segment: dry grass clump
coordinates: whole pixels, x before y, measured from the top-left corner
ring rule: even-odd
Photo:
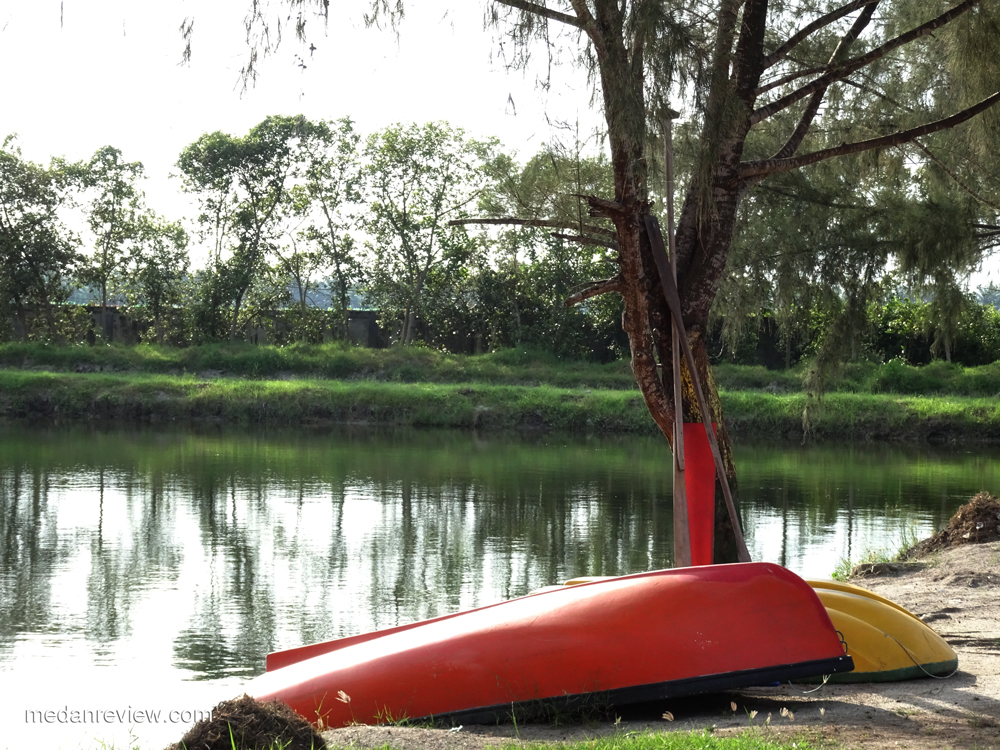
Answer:
[[[987,492],[983,491],[974,496],[969,503],[962,505],[950,520],[946,528],[929,538],[922,541],[907,551],[904,557],[910,559],[921,557],[929,553],[967,544],[984,543],[1000,540],[1000,500]]]
[[[239,698],[220,703],[213,709],[212,718],[195,724],[178,743],[168,750],[294,750],[321,750],[327,747],[325,742],[312,725],[285,704],[277,701],[267,702],[257,701],[246,694]]]

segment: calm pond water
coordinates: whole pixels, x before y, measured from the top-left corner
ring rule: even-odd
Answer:
[[[583,574],[621,574],[671,566],[669,454],[662,440],[503,436],[442,432],[268,433],[0,427],[0,687],[5,743],[95,748],[97,739],[154,749],[180,737],[194,712],[238,694],[241,683],[261,672],[268,651],[408,622],[521,595],[538,587]],[[996,447],[949,449],[908,446],[753,446],[736,446],[748,542],[753,558],[778,562],[805,576],[827,577],[842,557],[881,547],[896,547],[906,535],[924,537],[943,525],[960,504],[979,489],[1000,492],[1000,451]]]

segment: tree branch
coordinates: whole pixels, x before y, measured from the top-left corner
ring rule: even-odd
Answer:
[[[811,126],[827,91],[825,87],[818,90],[811,96],[796,128],[783,146],[773,155],[771,159],[780,159],[790,157],[797,151]],[[864,8],[848,31],[841,39],[828,61],[829,66],[835,63],[846,53],[848,48],[858,37],[867,26],[878,5],[879,0],[873,0]]]
[[[590,11],[585,0],[569,0],[572,6],[577,15],[576,17],[581,23],[580,28],[584,29],[595,46],[595,48],[599,55],[607,55],[607,45],[594,17]]]
[[[594,217],[612,218],[621,214],[626,208],[623,204],[617,201],[613,201],[599,198],[595,196],[590,196],[579,194],[570,194],[574,197],[584,198],[590,207],[589,214]]]
[[[596,282],[592,282],[582,290],[568,297],[564,301],[564,306],[569,307],[582,302],[593,297],[610,292],[616,292],[623,295],[623,279],[619,274],[614,277]]]
[[[585,29],[585,22],[577,17],[559,12],[533,2],[528,2],[525,0],[495,0],[497,3],[542,16],[546,18],[564,23],[581,29]]]
[[[825,72],[829,70],[829,65],[824,65],[811,68],[807,68],[799,71],[788,74],[770,83],[757,87],[754,92],[755,96],[759,96],[775,88],[777,88],[793,81],[806,76]]]
[[[764,70],[762,64],[768,5],[767,0],[746,0],[744,4],[740,34],[737,42],[733,65],[733,73],[736,95],[747,102],[748,107],[753,107],[754,91]]]
[[[769,175],[787,171],[819,162],[833,157],[852,154],[874,149],[891,147],[910,142],[922,136],[954,127],[970,119],[974,116],[1000,102],[1000,90],[994,94],[975,105],[947,118],[922,125],[912,129],[864,141],[821,150],[793,158],[773,159],[744,163],[739,167],[737,179],[742,180],[758,180]]]
[[[820,90],[883,57],[890,52],[921,37],[929,35],[937,29],[947,24],[980,3],[982,0],[964,0],[963,2],[943,14],[888,41],[865,54],[845,61],[831,69],[825,74],[791,93],[755,110],[751,116],[751,126],[790,106],[796,102]]]
[[[814,32],[836,21],[854,11],[866,5],[879,2],[879,0],[856,0],[815,20],[796,33],[765,58],[763,66],[765,70],[779,62],[794,48]]]
[[[569,235],[556,232],[550,236],[568,241],[590,246],[600,246],[617,252],[619,249],[618,243],[614,242],[602,240],[581,235]]]
[[[502,218],[479,218],[457,219],[449,222],[450,227],[469,224],[484,225],[507,225],[561,229],[577,230],[581,229],[580,224],[555,220],[533,219],[521,219],[510,217]],[[583,230],[606,237],[617,238],[617,234],[613,231],[594,225],[582,225]]]

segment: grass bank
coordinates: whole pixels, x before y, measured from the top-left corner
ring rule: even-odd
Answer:
[[[549,353],[533,350],[508,350],[476,356],[455,355],[417,346],[377,350],[336,344],[277,347],[241,344],[213,344],[187,348],[161,347],[152,345],[126,346],[60,346],[32,343],[0,343],[0,368],[65,372],[120,372],[173,375],[198,374],[255,379],[305,378],[414,383],[481,383],[497,385],[547,385],[563,388],[581,387],[606,390],[634,390],[636,385],[628,363],[624,361],[603,365],[594,363],[561,361]]]
[[[735,735],[722,736],[716,735],[709,730],[688,732],[625,732],[595,739],[571,743],[548,743],[516,742],[500,747],[504,750],[793,750],[813,750],[814,746],[805,739],[783,740],[763,730],[748,730]],[[393,750],[392,745],[386,745],[380,750]]]
[[[10,419],[109,420],[286,425],[348,423],[489,430],[530,429],[599,433],[656,433],[626,362],[603,365],[560,361],[544,353],[514,350],[472,357],[451,355],[420,348],[375,350],[338,346],[255,347],[246,345],[218,345],[180,349],[153,347],[62,347],[33,344],[0,344],[0,416]],[[801,374],[727,365],[716,368],[727,425],[736,437],[802,439],[804,410],[809,406],[809,437],[816,439],[861,440],[1000,441],[1000,364],[972,369],[939,363],[921,369],[890,363],[846,367],[839,386],[817,401],[801,391]]]
[[[790,741],[777,738],[764,731],[748,730],[736,735],[722,736],[716,735],[708,730],[690,732],[657,732],[625,733],[572,744],[540,746],[535,747],[547,747],[551,750],[790,750],[794,747],[798,750],[813,750],[813,745],[802,739],[798,739]],[[521,746],[512,744],[511,748]]]

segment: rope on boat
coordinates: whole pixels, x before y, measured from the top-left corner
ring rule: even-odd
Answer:
[[[926,670],[923,665],[919,663],[909,650],[897,639],[888,633],[883,631],[884,636],[891,639],[897,643],[916,666],[928,676],[935,679],[948,679],[955,675],[959,670],[957,666],[953,671],[946,675],[935,675]]]
[[[889,638],[898,644],[900,647],[917,667],[929,677],[936,679],[948,679],[954,676],[960,670],[957,666],[953,671],[946,675],[935,675],[928,671],[899,640],[887,632],[883,631],[883,636]],[[806,690],[797,689],[789,680],[788,685],[796,692],[802,694],[809,694],[817,691],[826,685],[832,675],[823,675],[823,680],[821,684],[814,689]],[[843,638],[843,634],[838,630],[837,632],[847,652],[847,643]]]

